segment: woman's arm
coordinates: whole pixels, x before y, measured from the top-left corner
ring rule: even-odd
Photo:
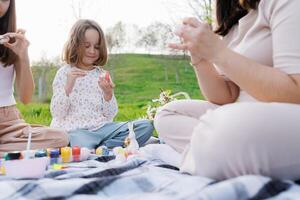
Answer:
[[[15,40],[15,42],[11,43],[7,42],[3,45],[10,49],[17,55],[17,59],[16,63],[14,63],[16,74],[16,86],[21,102],[25,104],[29,103],[31,100],[32,95],[34,91],[34,83],[31,69],[29,60],[28,51],[29,42],[26,38],[24,34],[26,32],[23,30],[18,30],[17,33],[8,33],[4,35],[7,37],[16,39]]]
[[[213,103],[221,105],[234,102],[237,98],[239,94],[239,88],[236,84],[231,81],[226,79],[216,71],[215,67],[209,62],[203,59],[196,64],[195,64],[194,68],[198,82],[200,88],[202,93],[207,100]]]
[[[27,54],[26,56],[17,58],[17,61],[14,66],[15,66],[16,74],[16,86],[17,92],[20,98],[20,101],[25,104],[29,103],[31,100],[32,95],[34,91],[34,84],[33,77],[29,62],[29,58]]]
[[[191,57],[191,62],[194,67],[199,86],[205,98],[209,101],[213,103],[221,105],[234,102],[237,98],[239,94],[239,87],[233,82],[218,73],[212,63],[205,54],[202,54],[203,49],[208,48],[208,47],[212,48],[213,46],[209,44],[207,47],[199,44],[199,40],[207,40],[206,38],[202,38],[204,34],[199,34],[202,28],[205,31],[210,33],[214,40],[221,40],[211,31],[209,26],[201,23],[197,20],[193,18],[188,18],[184,20],[184,24],[181,28],[176,31],[176,34],[183,39],[183,44],[170,44],[168,47],[181,50],[189,50]]]
[[[202,58],[217,65],[220,70],[233,82],[252,96],[260,101],[273,102],[300,103],[300,45],[299,31],[300,33],[299,22],[300,13],[296,8],[300,6],[300,1],[268,1],[265,9],[263,12],[269,21],[272,40],[272,48],[273,66],[266,66],[233,51],[226,47],[225,43],[215,34],[211,30],[209,26],[200,22],[194,18],[186,18],[183,22],[183,26],[177,34],[183,39],[184,44],[173,44],[173,48],[187,50],[191,53],[192,61],[197,60],[193,63],[198,63]]]
[[[289,75],[283,72],[276,68],[260,64],[237,53],[227,48],[218,54],[214,61],[218,66],[225,74],[229,79],[234,80],[235,83],[240,86],[240,88],[248,92],[252,96],[261,101],[272,102],[300,103],[300,74]],[[299,65],[300,68],[300,62]]]
[[[300,22],[299,24],[300,13],[298,9],[300,5],[300,1],[294,0],[290,1],[268,1],[262,2],[264,9],[260,10],[268,21],[272,39],[272,48],[273,66],[266,66],[256,62],[229,49],[217,46],[219,50],[214,57],[213,60],[229,79],[233,80],[237,84],[244,90],[252,96],[261,101],[272,102],[277,102],[300,103],[300,39],[299,35],[300,31]]]

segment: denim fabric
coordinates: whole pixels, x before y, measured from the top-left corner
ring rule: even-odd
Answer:
[[[102,127],[97,130],[93,131],[82,129],[78,129],[74,131],[69,132],[70,141],[70,145],[73,146],[86,147],[90,149],[98,148],[97,147],[105,144],[108,148],[112,148],[118,146],[123,146],[125,138],[127,137],[129,132],[128,127],[128,122],[112,122],[106,124]],[[152,135],[154,129],[151,121],[147,120],[136,120],[132,121],[134,128],[134,133],[135,131],[137,141],[141,147],[146,142]]]

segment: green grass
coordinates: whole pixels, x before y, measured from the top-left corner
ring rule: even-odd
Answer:
[[[187,60],[181,60],[165,58],[159,56],[139,55],[128,54],[126,55],[119,55],[118,62],[109,63],[109,67],[111,65],[117,64],[114,71],[114,79],[117,86],[115,90],[116,95],[120,103],[130,103],[134,102],[139,103],[144,103],[154,98],[157,98],[161,88],[166,89],[171,89],[173,92],[184,91],[188,92],[193,98],[201,98],[193,70],[190,66],[187,67],[187,71],[185,71],[186,65],[189,65]],[[178,69],[180,78],[178,84],[175,80],[176,68]],[[165,67],[168,71],[168,81],[165,80]],[[107,68],[111,71],[111,67]]]
[[[125,121],[138,118],[146,115],[145,108],[148,102],[155,98],[158,98],[160,92],[160,88],[165,89],[170,89],[173,93],[181,91],[187,92],[193,98],[197,98],[202,99],[192,67],[189,66],[189,61],[185,59],[148,55],[124,54],[111,56],[106,68],[110,71],[116,86],[115,93],[119,106],[119,112],[114,121]],[[44,103],[32,103],[27,105],[17,104],[25,120],[30,123],[49,125],[51,121],[51,115],[49,109],[49,104],[52,94],[51,85],[56,72],[57,68],[53,67],[49,68],[33,67],[33,72],[36,85],[36,89],[34,98],[34,102],[37,102],[38,86],[38,77],[44,74],[46,78],[46,89]],[[176,70],[177,70],[180,78],[178,83],[176,83]],[[167,68],[168,80],[165,80],[165,70]]]
[[[51,121],[51,116],[48,103],[33,103],[26,105],[19,103],[17,106],[22,114],[22,115],[26,121],[27,122],[31,124],[37,124],[50,125]],[[145,115],[145,110],[141,108],[141,106],[137,104],[119,104],[119,111],[117,117],[116,115],[115,121],[126,121],[132,119],[136,119],[141,117]]]
[[[49,108],[49,104],[45,103],[33,103],[26,105],[24,105],[20,103],[18,103],[17,106],[22,114],[22,115],[26,122],[30,123],[31,124],[38,124],[49,125],[51,121],[51,116]]]

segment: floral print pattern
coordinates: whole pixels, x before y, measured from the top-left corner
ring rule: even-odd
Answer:
[[[97,130],[105,124],[105,123],[112,122],[118,111],[117,102],[115,96],[113,95],[112,99],[108,102],[104,99],[102,91],[98,84],[98,77],[103,75],[106,71],[98,67],[90,71],[83,77],[77,78],[72,91],[68,97],[65,92],[65,86],[67,78],[67,73],[75,66],[66,65],[58,70],[53,83],[53,94],[51,102],[50,109],[53,118],[50,126],[53,127],[66,129],[68,131],[79,129]]]

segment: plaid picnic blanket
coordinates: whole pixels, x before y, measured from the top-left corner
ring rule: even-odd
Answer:
[[[296,183],[289,181],[275,180],[268,177],[258,176],[244,176],[220,182],[215,181],[207,178],[180,173],[177,168],[158,159],[153,159],[137,156],[121,164],[106,160],[88,160],[83,162],[70,164],[70,167],[62,170],[48,170],[44,178],[35,180],[16,180],[10,179],[4,176],[0,177],[0,199],[10,200],[11,199],[29,199],[33,200],[38,199],[101,199],[111,200],[120,199],[124,200],[128,199],[159,200],[163,199],[182,200],[192,199],[211,200],[217,200],[270,199],[300,199],[300,188]]]

